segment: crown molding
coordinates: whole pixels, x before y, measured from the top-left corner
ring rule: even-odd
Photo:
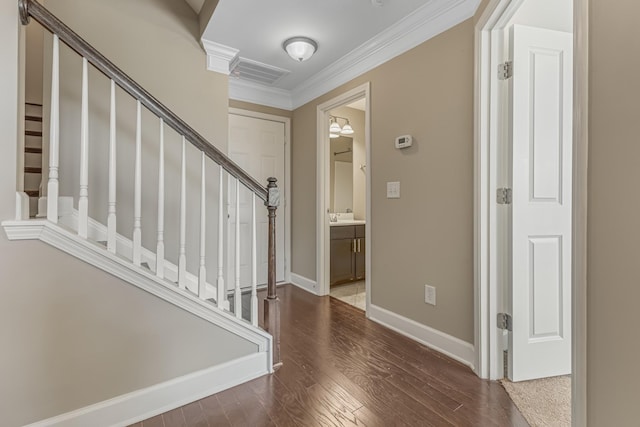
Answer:
[[[229,75],[235,63],[239,58],[239,50],[217,43],[202,39],[201,42],[203,47],[207,54],[207,69],[211,71],[222,73],[226,75]]]
[[[254,84],[248,84],[240,80],[230,80],[229,97],[233,99],[290,110],[297,108],[373,69],[473,16],[481,0],[430,0],[426,4],[322,70],[291,91]]]
[[[417,46],[473,16],[481,0],[432,0],[412,13],[358,47],[292,90],[292,100],[293,108],[297,108],[376,67]]]
[[[292,103],[291,92],[287,90],[268,86],[235,78],[229,78],[229,98],[234,100],[247,102],[287,110],[293,110],[294,107]]]

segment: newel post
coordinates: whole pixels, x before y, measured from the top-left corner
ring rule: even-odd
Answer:
[[[276,211],[280,201],[279,190],[276,183],[276,178],[270,177],[268,180],[268,198],[266,204],[268,211],[269,224],[268,227],[268,285],[267,296],[264,303],[264,323],[266,331],[270,333],[273,337],[273,365],[274,369],[278,369],[282,364],[280,353],[280,302],[277,295],[276,284]]]

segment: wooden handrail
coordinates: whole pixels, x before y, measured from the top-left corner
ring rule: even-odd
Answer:
[[[125,73],[39,3],[34,0],[19,0],[20,17],[24,26],[28,23],[31,16],[45,28],[55,34],[71,48],[109,78],[113,80],[124,90],[181,135],[189,142],[238,180],[264,201],[267,202],[268,190],[219,150],[211,144],[201,135]]]

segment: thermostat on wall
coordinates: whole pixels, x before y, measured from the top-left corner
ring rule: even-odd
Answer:
[[[410,147],[412,144],[412,136],[410,135],[403,135],[405,136],[400,136],[395,139],[395,147],[399,149]]]

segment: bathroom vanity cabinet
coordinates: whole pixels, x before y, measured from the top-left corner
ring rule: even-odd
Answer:
[[[331,242],[330,247],[330,285],[362,280],[365,278],[365,225],[332,225],[330,231]]]

